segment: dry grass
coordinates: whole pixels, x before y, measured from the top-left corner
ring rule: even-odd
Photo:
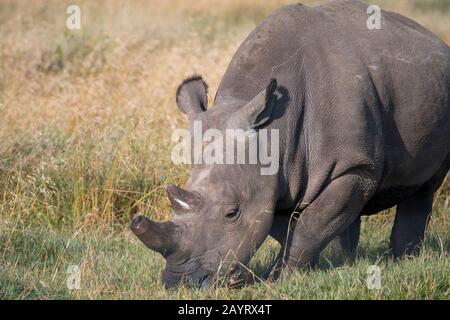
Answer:
[[[0,296],[11,298],[72,297],[102,298],[107,297],[131,298],[146,297],[164,298],[191,297],[297,297],[298,289],[294,284],[308,282],[302,273],[290,283],[269,290],[250,287],[237,293],[224,288],[207,294],[182,290],[176,293],[162,292],[157,280],[162,261],[138,246],[124,226],[138,209],[158,219],[165,219],[169,210],[163,187],[169,183],[184,183],[190,168],[174,166],[170,161],[170,133],[173,128],[186,126],[184,116],[176,110],[174,94],[178,83],[189,74],[197,73],[205,75],[213,95],[233,53],[244,38],[268,13],[288,1],[223,0],[217,1],[78,1],[82,11],[82,30],[69,32],[65,27],[67,1],[2,1],[0,5],[0,234],[0,265],[1,271]],[[450,188],[448,182],[437,200],[439,209],[431,228],[431,252],[423,256],[423,266],[436,267],[436,275],[428,278],[410,264],[411,277],[423,286],[418,297],[430,297],[437,289],[441,297],[448,289],[444,283],[449,271],[441,268],[448,262],[446,233],[448,226]],[[450,43],[450,9],[445,0],[413,0],[387,1],[377,0],[383,8],[400,12],[418,21]],[[80,262],[90,285],[80,292],[69,292],[64,287],[65,267],[74,261]],[[335,281],[330,280],[330,289],[314,295],[312,287],[303,297],[351,297],[356,294],[371,297],[364,289],[342,293]],[[377,228],[370,223],[381,223],[387,234],[388,228],[382,217],[367,222],[367,239],[371,239],[370,230]],[[255,265],[270,258],[273,252],[268,245]],[[375,254],[361,260],[353,272],[360,272]],[[387,237],[376,236],[374,248],[384,247]],[[324,286],[338,271],[323,271]],[[399,266],[392,266],[392,282],[401,273]],[[403,294],[383,295],[387,297],[415,297],[414,292]],[[149,272],[142,283],[138,278],[143,272]],[[150,257],[155,259],[146,271]],[[307,4],[323,1],[302,1]],[[429,279],[437,288],[430,288]]]

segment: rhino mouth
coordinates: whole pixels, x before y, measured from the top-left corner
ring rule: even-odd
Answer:
[[[207,289],[214,286],[214,285],[225,284],[229,287],[233,288],[240,287],[245,282],[242,276],[241,270],[237,265],[233,265],[228,268],[225,268],[217,272],[200,267],[193,269],[196,271],[186,272],[180,272],[173,269],[170,265],[167,264],[162,277],[165,288],[174,288],[183,285],[189,288],[196,288]]]
[[[175,288],[181,285],[183,285],[189,288],[197,288],[206,289],[212,287],[214,283],[214,276],[213,272],[209,271],[205,271],[203,272],[190,275],[186,274],[174,274],[166,270],[163,273],[163,282],[166,289]]]

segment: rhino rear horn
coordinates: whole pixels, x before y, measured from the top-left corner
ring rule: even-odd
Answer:
[[[186,213],[195,211],[200,208],[201,204],[201,199],[199,195],[195,193],[188,191],[174,185],[169,185],[166,189],[172,208],[175,213]]]
[[[133,233],[149,248],[165,256],[166,256],[176,249],[177,242],[176,241],[177,227],[172,221],[164,222],[154,222],[141,215],[134,217],[134,218],[130,224],[130,227]]]

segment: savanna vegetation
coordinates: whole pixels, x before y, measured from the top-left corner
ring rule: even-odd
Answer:
[[[187,126],[186,119],[175,106],[175,88],[187,76],[195,73],[204,74],[213,95],[232,55],[246,35],[269,13],[288,1],[225,0],[169,1],[52,1],[0,0],[0,299],[142,298],[147,299],[208,298],[283,299],[448,299],[450,295],[449,223],[450,211],[450,182],[446,182],[436,196],[433,216],[429,226],[424,249],[420,256],[395,262],[388,250],[388,239],[393,220],[392,210],[364,219],[360,246],[354,259],[341,260],[325,251],[318,270],[299,272],[276,283],[258,281],[241,289],[223,287],[206,290],[164,290],[160,280],[163,258],[147,249],[132,235],[126,225],[138,211],[155,219],[167,219],[170,212],[164,186],[170,183],[183,185],[190,168],[171,164],[170,158],[172,129]],[[416,20],[450,43],[450,2],[446,0],[370,0],[385,9],[399,12]],[[270,261],[274,259],[278,248],[274,241],[268,240],[248,267],[256,280]],[[81,30],[66,29],[66,7],[74,3],[80,4],[82,21]],[[371,265],[380,266],[383,286],[378,290],[369,290],[366,285],[367,269]],[[78,264],[82,277],[80,290],[70,290],[66,286],[67,268]],[[302,1],[305,5],[324,1]]]

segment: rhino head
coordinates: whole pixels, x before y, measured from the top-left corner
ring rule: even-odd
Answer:
[[[261,175],[260,163],[252,164],[197,164],[193,163],[192,172],[185,189],[170,184],[166,190],[171,204],[173,220],[165,222],[154,222],[142,216],[135,217],[131,223],[131,229],[144,244],[151,249],[162,254],[166,261],[166,266],[163,272],[163,281],[166,287],[175,287],[181,283],[191,287],[207,287],[215,283],[218,278],[227,279],[229,283],[235,283],[243,266],[247,265],[257,249],[263,242],[269,233],[277,200],[277,175]],[[235,100],[226,101],[207,110],[207,87],[201,77],[194,77],[184,81],[177,90],[177,104],[181,111],[189,117],[191,133],[194,121],[201,121],[203,126],[202,130],[215,129],[225,134],[225,130],[229,128],[241,129],[245,132],[258,130],[270,123],[271,117],[277,98],[277,81],[272,79],[264,90],[245,103]]]

